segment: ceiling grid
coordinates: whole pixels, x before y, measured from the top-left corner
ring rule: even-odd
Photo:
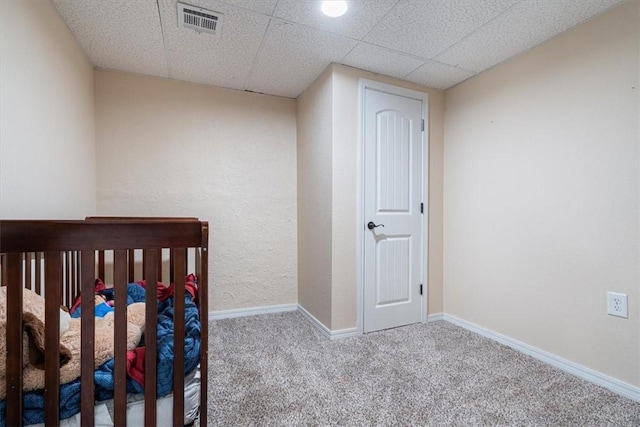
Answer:
[[[447,89],[481,72],[532,48],[564,31],[621,3],[626,0],[348,0],[348,13],[338,18],[329,18],[320,13],[320,0],[182,0],[187,4],[224,14],[220,35],[213,36],[178,27],[176,0],[82,0],[51,0],[94,66],[179,80],[295,98],[318,77],[330,63],[339,63],[438,89]]]

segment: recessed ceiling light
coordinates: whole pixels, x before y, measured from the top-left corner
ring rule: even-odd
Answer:
[[[321,5],[321,9],[324,14],[329,17],[338,17],[344,15],[348,9],[347,2],[343,0],[324,0]]]

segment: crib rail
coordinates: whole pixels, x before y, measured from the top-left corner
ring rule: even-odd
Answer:
[[[197,298],[201,322],[200,385],[200,426],[206,425],[207,343],[208,224],[192,218],[107,218],[101,217],[78,221],[0,221],[1,281],[7,288],[7,402],[6,425],[22,425],[23,395],[22,363],[24,351],[22,337],[22,311],[23,287],[45,295],[45,425],[59,425],[59,395],[60,367],[58,357],[59,340],[60,304],[68,306],[77,295],[81,295],[81,425],[94,425],[95,278],[111,272],[115,289],[114,314],[114,424],[126,426],[126,340],[118,336],[118,331],[126,337],[127,323],[127,284],[135,280],[136,253],[141,253],[142,276],[146,281],[146,325],[157,325],[157,287],[162,278],[163,251],[169,255],[170,281],[174,283],[174,306],[175,314],[174,329],[173,425],[184,424],[184,354],[185,338],[185,279],[190,261],[194,261],[199,283]],[[156,386],[157,328],[147,328],[145,335],[145,425],[157,425]]]

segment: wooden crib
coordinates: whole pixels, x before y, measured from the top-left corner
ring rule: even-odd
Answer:
[[[60,424],[59,400],[60,380],[59,344],[60,336],[60,305],[70,307],[81,294],[80,421],[82,426],[94,426],[94,404],[95,291],[96,277],[113,284],[114,358],[113,423],[118,426],[126,425],[127,392],[126,388],[127,372],[127,285],[138,280],[146,280],[144,338],[146,349],[144,360],[144,425],[169,424],[169,420],[158,420],[156,410],[156,367],[157,355],[156,328],[158,311],[157,288],[159,282],[173,283],[174,303],[173,418],[173,426],[184,425],[184,388],[185,368],[184,351],[177,351],[185,348],[185,279],[188,273],[195,273],[197,280],[196,303],[200,321],[200,426],[206,426],[207,411],[208,311],[207,307],[208,267],[208,223],[192,218],[126,218],[90,217],[83,221],[0,220],[1,285],[6,287],[6,426],[23,425],[23,355],[28,349],[23,348],[23,295],[25,288],[44,296],[44,421],[47,426]]]

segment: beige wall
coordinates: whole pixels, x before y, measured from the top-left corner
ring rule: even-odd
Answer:
[[[442,173],[444,92],[351,68],[333,64],[298,100],[298,126],[299,238],[300,304],[333,332],[357,326],[358,252],[359,231],[361,224],[358,208],[361,180],[359,103],[360,79],[365,78],[429,93],[430,149],[429,249],[428,264],[428,289],[429,313],[442,312]],[[315,264],[315,271],[308,268]]]
[[[332,128],[331,124],[332,104],[332,77],[329,69],[297,99],[297,131],[298,205],[298,303],[318,320],[330,328],[331,323],[332,246],[331,242],[332,232]]]
[[[219,310],[293,303],[297,302],[296,173],[296,119],[295,100],[109,71],[95,71],[97,166],[97,212],[102,215],[196,216],[210,222],[210,308]]]
[[[494,68],[446,92],[445,131],[445,312],[475,323],[636,386],[640,385],[640,259],[639,236],[640,217],[639,134],[639,2],[633,1],[576,28],[507,63]],[[606,291],[622,292],[629,295],[629,320],[606,316]]]
[[[95,171],[93,70],[90,63],[49,1],[3,1],[0,7],[0,218],[26,218],[77,219],[95,212]]]

